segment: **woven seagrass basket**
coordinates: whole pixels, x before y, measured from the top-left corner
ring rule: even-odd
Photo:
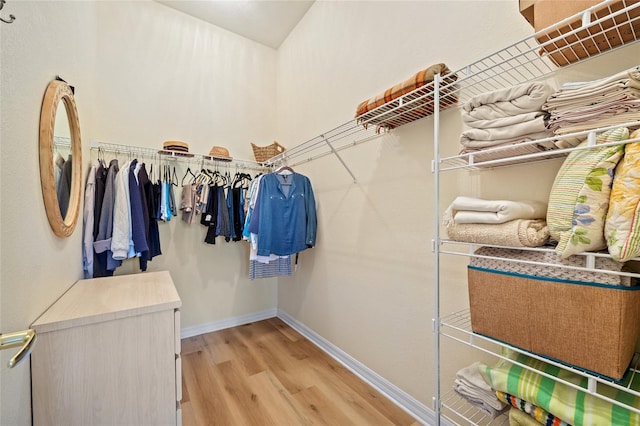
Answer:
[[[251,144],[253,150],[254,156],[257,162],[264,162],[277,155],[282,153],[287,149],[276,141],[275,140],[273,143],[269,145],[264,147],[260,147],[252,143]]]

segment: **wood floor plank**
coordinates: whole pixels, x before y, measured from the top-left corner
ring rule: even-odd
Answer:
[[[181,340],[181,354],[189,354],[201,350],[207,346],[207,344],[202,334],[197,336],[190,337]]]
[[[195,412],[192,406],[191,402],[184,402],[184,399],[181,404],[182,412],[182,424],[185,426],[196,426],[199,424],[195,416]]]
[[[264,361],[254,353],[254,349],[247,344],[247,340],[239,330],[237,327],[232,328],[219,331],[219,332],[229,343],[229,347],[233,352],[234,356],[233,360],[240,365],[245,370],[246,374],[250,375],[258,373],[267,369],[268,367]]]
[[[319,357],[312,360],[316,365],[311,368],[326,379],[328,375],[333,376],[333,379],[329,381],[330,385],[339,387],[346,386],[358,395],[394,424],[401,425],[410,425],[416,420],[405,412],[399,409],[396,405],[383,395],[358,377],[341,364],[329,357]]]
[[[334,407],[339,407],[341,411],[348,415],[349,418],[356,420],[358,424],[375,425],[393,425],[392,421],[388,419],[367,402],[364,398],[355,392],[333,375],[317,373],[318,384],[315,386],[324,393],[328,395],[329,400]]]
[[[219,380],[216,365],[211,362],[206,351],[199,351],[190,354],[184,355],[182,360],[183,372],[183,380],[186,384],[190,397],[189,402],[197,425],[235,425],[240,424],[240,419],[236,416],[234,411],[226,403],[224,398],[214,396],[224,394],[224,384]]]
[[[277,425],[278,423],[269,415],[268,410],[265,406],[266,402],[255,393],[252,390],[248,382],[248,377],[244,374],[243,369],[239,364],[232,360],[217,365],[219,371],[221,375],[220,379],[224,382],[224,393],[223,395],[231,409],[237,412],[243,418],[242,425]]]
[[[305,409],[284,387],[273,373],[267,370],[249,377],[248,380],[252,390],[264,404],[265,409],[269,412],[270,416],[280,425],[303,426],[309,426],[313,424],[311,418],[305,413]]]
[[[294,342],[303,339],[303,336],[301,335],[295,330],[289,326],[283,321],[277,317],[272,318],[265,320],[271,324],[278,329],[280,333],[281,333],[285,336],[290,340]]]
[[[257,352],[269,367],[269,370],[274,374],[287,390],[291,394],[298,392],[313,385],[315,381],[315,377],[309,377],[310,370],[298,360],[289,356],[288,352],[276,344],[268,341],[264,342],[255,342]]]
[[[206,349],[211,356],[214,363],[220,363],[234,359],[235,355],[230,345],[230,341],[226,338],[224,333],[219,332],[213,332],[202,335],[203,338],[206,344]]]
[[[313,386],[295,394],[293,397],[306,407],[307,411],[315,424],[324,425],[338,425],[343,426],[354,425],[358,425],[355,419],[350,418],[347,414],[343,412],[316,386]]]
[[[183,373],[183,423],[198,425],[260,426],[301,425],[341,426],[346,425],[419,425],[415,420],[316,346],[279,319],[274,318],[207,334],[183,342]]]

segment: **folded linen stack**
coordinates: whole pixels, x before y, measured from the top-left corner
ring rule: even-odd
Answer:
[[[547,207],[546,203],[533,201],[486,200],[470,197],[458,196],[444,213],[444,224],[447,230],[448,238],[455,241],[516,247],[535,247],[544,245],[549,238],[549,234],[545,219]]]
[[[522,399],[504,392],[496,391],[497,399],[512,406],[512,407],[534,422],[528,422],[526,418],[517,414],[513,414],[513,410],[510,411],[510,422],[514,416],[517,420],[515,423],[517,425],[522,424],[526,425],[530,424],[537,425],[570,426],[566,422],[535,405]]]
[[[548,127],[554,134],[559,135],[633,122],[640,121],[640,65],[603,79],[587,82],[567,83],[559,90],[550,96],[542,108],[550,114]]]
[[[542,106],[553,90],[549,85],[539,82],[531,82],[517,86],[498,90],[481,94],[472,98],[464,104],[461,113],[463,122],[467,128],[462,132],[460,140],[462,147],[460,154],[467,154],[474,153],[476,160],[481,161],[509,156],[543,151],[556,148],[553,142],[538,144],[522,145],[522,143],[554,136],[547,128],[546,123],[547,114],[542,110]],[[489,148],[510,147],[504,150],[481,153]]]
[[[478,370],[487,383],[494,389],[521,398],[572,425],[594,426],[611,425],[640,425],[640,414],[623,407],[640,407],[640,397],[634,396],[640,389],[640,377],[636,374],[627,374],[624,380],[614,387],[599,383],[598,394],[608,398],[604,399],[586,391],[588,379],[569,370],[561,369],[521,353],[504,348],[502,356],[528,367],[524,368],[507,360],[500,360],[495,366],[479,365]],[[546,378],[542,373],[554,376],[559,380]],[[633,393],[629,392],[623,388],[631,389]]]
[[[454,382],[454,391],[470,403],[489,416],[495,418],[507,409],[508,405],[498,399],[495,392],[487,383],[480,373],[478,367],[480,363],[476,362],[460,370],[456,374],[456,378]]]

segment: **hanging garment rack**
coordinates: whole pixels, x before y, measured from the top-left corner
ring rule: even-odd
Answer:
[[[183,162],[194,164],[198,163],[203,164],[211,164],[219,167],[251,170],[263,172],[269,170],[269,167],[251,160],[242,160],[234,159],[230,161],[220,160],[213,157],[207,154],[202,154],[190,153],[186,156],[184,153],[153,148],[125,145],[96,141],[92,141],[90,149],[93,151],[109,152],[134,157],[142,157],[151,159]]]

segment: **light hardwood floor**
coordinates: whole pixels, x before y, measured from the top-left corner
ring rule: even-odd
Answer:
[[[329,425],[333,426],[352,425],[404,425],[419,426],[418,422],[279,319],[272,318],[266,320],[182,340],[183,391],[182,410],[184,425],[228,425],[232,426],[293,425]]]

